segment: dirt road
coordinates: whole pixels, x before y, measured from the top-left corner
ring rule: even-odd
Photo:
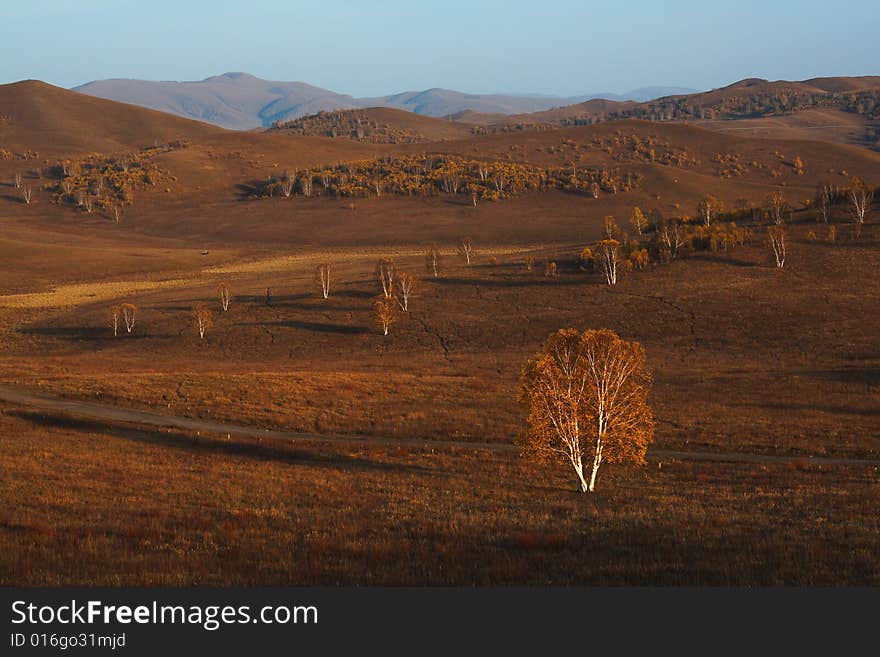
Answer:
[[[161,428],[171,428],[233,436],[304,442],[362,443],[386,446],[428,447],[434,449],[456,448],[500,452],[515,452],[516,448],[513,444],[387,438],[378,436],[315,434],[263,429],[195,418],[175,416],[99,403],[55,397],[0,385],[0,401],[73,418],[84,418],[112,423],[122,423]],[[868,459],[739,453],[695,452],[657,449],[649,449],[647,456],[650,460],[683,460],[748,463],[806,463],[843,466],[880,467],[880,460]]]

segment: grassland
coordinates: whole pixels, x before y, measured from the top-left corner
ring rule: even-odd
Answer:
[[[4,584],[877,584],[877,469],[810,464],[809,456],[877,458],[880,454],[880,228],[877,204],[857,236],[843,205],[834,208],[838,239],[829,242],[808,201],[821,180],[844,185],[853,174],[880,180],[880,156],[865,149],[827,142],[760,139],[638,121],[526,133],[450,138],[427,149],[468,158],[549,166],[633,167],[641,175],[639,190],[593,197],[554,191],[473,205],[467,196],[246,199],[251,184],[286,170],[421,151],[423,144],[365,144],[348,139],[233,133],[95,99],[84,100],[27,86],[0,90],[0,111],[11,117],[0,137],[12,150],[29,147],[46,159],[136,149],[157,139],[189,139],[189,145],[154,158],[175,179],[170,188],[140,190],[119,224],[42,196],[25,206],[6,182],[0,190],[0,383],[69,397],[266,428],[432,441],[436,448],[369,444],[287,444],[164,431],[65,417],[7,404],[0,406],[0,580]],[[658,421],[655,448],[804,457],[789,465],[650,460],[648,468],[606,468],[595,496],[578,495],[564,468],[525,462],[510,452],[469,451],[442,444],[453,439],[510,445],[524,422],[515,398],[521,367],[552,331],[566,327],[611,329],[644,345],[655,378],[651,400]],[[782,189],[792,206],[786,267],[774,268],[765,241],[766,224],[746,218],[752,241],[725,252],[691,250],[682,258],[625,274],[614,288],[581,266],[579,253],[602,235],[602,217],[612,213],[623,227],[634,206],[672,216],[693,213],[701,196],[712,192],[732,207],[755,205]],[[384,338],[371,317],[377,258],[393,256],[399,269],[422,276],[410,306]],[[648,136],[689,157],[682,166],[653,162],[626,149]],[[134,332],[113,337],[108,307],[125,300],[139,306]],[[22,169],[25,182],[37,185],[43,160],[0,160],[0,180]],[[200,341],[190,311],[197,302],[211,306],[215,322]],[[331,297],[322,300],[313,277],[318,261],[333,264]],[[432,243],[444,251],[438,278],[426,273],[422,253]],[[80,128],[99,107],[107,117],[102,130],[51,138]],[[716,153],[735,154],[743,172],[732,177],[719,171]],[[471,266],[455,253],[455,244],[468,234],[478,250]],[[226,280],[233,290],[229,312],[220,311],[216,286]],[[41,109],[22,94],[69,105],[67,114]],[[559,277],[542,276],[549,260],[559,264]],[[789,165],[795,155],[806,162],[803,174]]]
[[[584,498],[561,469],[528,464],[511,455],[405,448],[300,446],[98,425],[3,408],[0,431],[16,439],[0,442],[3,495],[0,576],[1,583],[137,585],[441,584],[623,584],[808,585],[877,584],[876,555],[878,477],[876,469],[671,462],[651,463],[650,468],[607,470],[599,494]]]

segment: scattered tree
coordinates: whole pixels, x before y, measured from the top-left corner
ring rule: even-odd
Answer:
[[[22,185],[22,177],[20,173],[15,171],[13,181],[14,186],[16,189],[20,189]]]
[[[830,184],[826,183],[821,183],[817,188],[815,203],[817,209],[817,213],[822,219],[825,224],[828,224],[831,216],[831,209],[834,196],[833,190]]]
[[[647,226],[647,220],[643,212],[639,207],[635,207],[629,222],[638,235],[642,235]]]
[[[114,223],[119,224],[121,219],[121,211],[119,207],[120,206],[114,205],[112,209],[113,215]]]
[[[616,238],[619,230],[615,219],[612,215],[606,215],[603,220],[603,232],[606,240],[611,240]]]
[[[617,282],[620,244],[617,240],[611,239],[607,239],[600,242],[596,245],[595,257],[597,266],[603,274],[608,285],[615,285]]]
[[[786,235],[784,226],[775,225],[768,227],[768,242],[775,259],[776,268],[783,268],[785,263],[786,253]]]
[[[113,330],[114,337],[117,337],[118,335],[119,324],[122,312],[120,305],[115,305],[110,308],[109,317],[110,315],[110,324]]]
[[[668,255],[669,259],[675,259],[678,255],[680,250],[687,242],[687,233],[680,221],[676,218],[669,218],[663,220],[660,226],[659,235],[663,251]]]
[[[571,464],[577,475],[581,492],[594,492],[599,468],[605,462],[616,463],[629,461],[644,465],[647,447],[653,438],[654,426],[653,414],[647,402],[652,378],[645,365],[645,352],[639,343],[623,340],[610,330],[588,330],[581,334],[573,329],[564,329],[552,334],[541,351],[529,360],[521,373],[520,400],[527,414],[527,427],[520,441],[524,454],[547,458],[561,458]],[[592,463],[589,481],[585,477],[584,460]]]
[[[395,266],[392,258],[381,258],[377,264],[376,271],[376,275],[380,283],[384,297],[389,300],[393,297],[393,293],[395,274]]]
[[[400,307],[404,312],[408,312],[408,301],[417,283],[417,277],[411,275],[405,272],[400,272],[397,276],[397,286],[400,292],[400,295],[397,300]]]
[[[293,192],[295,185],[295,173],[289,170],[288,169],[280,182],[280,187],[282,194],[286,197],[290,197]]]
[[[316,269],[316,281],[319,285],[324,299],[328,298],[330,292],[331,282],[331,265],[329,262],[319,263]]]
[[[702,219],[704,226],[708,227],[711,226],[712,221],[723,209],[723,204],[720,200],[713,196],[710,195],[703,198],[698,204],[697,208],[698,214]]]
[[[119,307],[126,329],[127,333],[131,333],[135,325],[137,308],[134,304],[128,303],[122,303]]]
[[[471,260],[474,250],[472,239],[469,237],[465,237],[460,240],[459,246],[459,253],[465,258],[468,265],[471,264]]]
[[[558,267],[556,261],[548,261],[545,266],[545,277],[554,278],[558,276]]]
[[[437,278],[440,264],[440,255],[439,250],[434,246],[430,246],[425,253],[425,266],[427,271],[435,278]]]
[[[213,320],[212,313],[205,304],[200,303],[193,306],[192,313],[199,333],[200,339],[204,339],[207,331],[213,324]]]
[[[221,282],[218,286],[218,294],[220,302],[221,307],[224,312],[228,311],[228,309],[231,297],[231,290],[230,286],[228,282]]]
[[[373,310],[374,318],[377,324],[383,330],[383,335],[387,336],[391,326],[397,318],[397,305],[394,300],[381,294],[373,303]]]
[[[24,186],[21,190],[22,201],[26,204],[30,204],[32,200],[32,190],[30,186]]]
[[[766,209],[769,220],[776,226],[780,226],[784,224],[786,215],[788,211],[788,205],[784,195],[781,191],[776,191],[766,196]]]
[[[530,273],[534,271],[535,258],[532,256],[527,256],[525,259],[525,263],[526,271]]]
[[[860,225],[864,223],[870,203],[872,198],[872,194],[865,183],[859,177],[853,177],[849,193],[848,198],[855,223]]]

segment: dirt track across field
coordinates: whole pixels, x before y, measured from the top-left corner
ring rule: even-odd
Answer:
[[[231,436],[307,442],[361,443],[386,446],[403,446],[439,449],[450,448],[480,450],[499,452],[513,452],[517,450],[513,444],[464,441],[439,441],[387,438],[378,436],[318,434],[263,429],[194,418],[175,416],[99,403],[59,398],[10,387],[0,386],[0,401],[75,418],[85,418],[113,423],[122,423],[161,428],[171,428]],[[880,460],[792,455],[777,455],[746,453],[693,452],[689,451],[650,449],[647,455],[652,461],[675,460],[751,463],[783,463],[875,467],[880,466]]]

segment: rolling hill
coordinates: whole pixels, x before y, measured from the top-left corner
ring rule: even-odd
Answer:
[[[109,101],[76,93],[35,80],[29,80],[0,86],[0,112],[5,118],[0,124],[0,146],[14,152],[29,150],[44,155],[58,156],[95,151],[108,152],[137,149],[157,141],[165,142],[176,139],[201,139],[224,132],[218,127],[157,111]]]

